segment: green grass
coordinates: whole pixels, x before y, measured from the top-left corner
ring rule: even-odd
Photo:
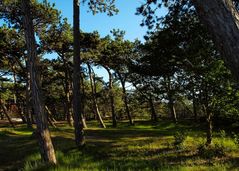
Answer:
[[[87,125],[92,128],[85,129],[86,139],[86,145],[84,149],[80,150],[75,148],[74,141],[73,128],[65,125],[58,125],[59,128],[51,129],[51,133],[58,161],[58,166],[47,166],[41,162],[36,140],[31,136],[32,130],[26,129],[24,125],[19,126],[15,129],[5,127],[0,129],[0,170],[54,170],[58,171],[73,170],[84,170],[88,171],[101,170],[120,170],[124,171],[131,170],[178,170],[182,171],[201,170],[238,170],[239,162],[239,150],[230,136],[221,137],[219,131],[214,133],[213,143],[221,145],[225,151],[225,155],[220,157],[214,156],[209,158],[199,155],[198,150],[199,145],[205,143],[205,135],[202,126],[188,122],[184,122],[176,125],[169,121],[161,121],[156,124],[152,124],[146,121],[138,121],[133,127],[124,122],[119,124],[119,128],[115,129],[110,127],[110,122],[107,129],[97,128],[96,122],[91,122]],[[186,138],[182,145],[182,148],[178,149],[174,147],[174,136],[177,131],[186,132]]]

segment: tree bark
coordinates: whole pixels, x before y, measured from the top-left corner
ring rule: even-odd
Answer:
[[[75,140],[77,147],[81,148],[85,143],[85,139],[84,135],[82,119],[82,109],[81,84],[80,85],[81,79],[81,66],[80,47],[80,1],[78,0],[73,0],[73,9],[74,13],[73,20],[74,40],[73,44],[74,48],[74,56],[73,60],[74,66],[73,79],[73,110],[74,120],[75,136]]]
[[[106,66],[104,66],[104,67],[108,73],[109,77],[109,90],[110,102],[111,106],[112,120],[112,125],[113,127],[117,127],[117,120],[115,112],[115,105],[114,101],[113,88],[113,80],[112,75],[109,68]]]
[[[21,7],[23,15],[23,25],[24,29],[27,48],[27,52],[29,60],[30,66],[30,72],[29,70],[31,81],[31,88],[32,92],[33,106],[36,117],[37,131],[37,135],[40,148],[41,156],[44,161],[49,163],[52,164],[56,164],[56,160],[54,148],[51,139],[48,127],[47,120],[45,113],[44,106],[41,93],[40,79],[40,75],[38,70],[39,60],[37,57],[36,44],[36,42],[34,32],[33,22],[31,16],[31,1],[29,0],[21,0]]]
[[[176,111],[174,106],[174,102],[175,103],[173,99],[173,95],[171,85],[171,80],[169,76],[165,78],[165,80],[167,83],[167,90],[168,102],[169,100],[168,104],[169,110],[172,118],[175,123],[177,123],[177,116]]]
[[[92,94],[93,108],[94,113],[96,117],[100,124],[100,127],[105,128],[106,128],[106,127],[101,116],[99,111],[97,102],[96,97],[96,88],[94,74],[95,76],[94,72],[93,75],[91,71],[92,69],[89,63],[87,63],[88,70],[89,74],[91,89]]]
[[[201,20],[207,26],[208,30],[212,35],[214,42],[218,48],[219,51],[224,58],[226,62],[236,79],[239,80],[239,68],[238,70],[239,62],[239,15],[232,1],[233,0],[193,0],[193,2]]]
[[[128,97],[126,91],[125,85],[125,81],[119,72],[118,74],[117,74],[120,80],[122,88],[123,95],[123,99],[125,107],[126,112],[129,120],[129,124],[132,125],[134,125],[134,122],[131,115],[128,104]]]

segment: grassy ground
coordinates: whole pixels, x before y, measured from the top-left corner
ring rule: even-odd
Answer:
[[[24,125],[20,125],[15,129],[4,127],[0,127],[0,170],[60,170],[64,171],[69,170],[86,170],[90,171],[97,170],[120,170],[124,171],[131,170],[203,170],[238,170],[239,162],[239,152],[238,148],[230,137],[220,134],[219,131],[214,133],[214,146],[210,149],[199,152],[198,147],[204,143],[204,132],[198,124],[192,124],[189,122],[181,123],[176,125],[168,121],[161,121],[156,124],[144,121],[138,121],[134,127],[127,126],[127,123],[121,123],[117,129],[112,128],[102,129],[96,127],[95,123],[90,123],[90,128],[85,131],[87,143],[84,149],[80,150],[76,149],[74,145],[73,134],[73,129],[65,125],[58,125],[58,128],[51,130],[54,145],[57,153],[58,165],[54,167],[50,166],[46,166],[41,163],[36,140],[31,136],[32,130],[26,129]],[[174,145],[175,140],[174,136],[178,131],[183,132],[179,134],[179,139],[185,134],[185,141],[179,146]]]

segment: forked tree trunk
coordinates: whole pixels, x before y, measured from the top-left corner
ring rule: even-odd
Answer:
[[[96,117],[100,124],[100,127],[105,128],[106,128],[106,127],[101,116],[99,111],[97,102],[96,97],[96,92],[95,77],[94,79],[95,75],[94,77],[95,74],[91,71],[92,69],[89,63],[87,63],[89,75],[91,88],[92,95],[93,107],[92,105],[94,113]]]
[[[168,104],[169,110],[172,118],[175,123],[177,123],[177,116],[174,104],[175,103],[173,99],[172,89],[170,76],[164,78],[167,83],[167,90],[168,102],[169,100]]]
[[[131,115],[128,104],[128,97],[126,92],[125,83],[124,77],[123,79],[120,73],[118,73],[118,76],[120,80],[122,88],[123,95],[123,99],[125,107],[126,112],[129,120],[129,124],[132,125],[134,125],[134,122]]]
[[[115,112],[115,105],[113,91],[113,80],[111,72],[109,68],[105,66],[103,67],[107,70],[109,77],[109,89],[110,103],[111,107],[112,121],[112,125],[113,127],[117,127],[117,120]]]
[[[73,61],[74,65],[73,80],[73,108],[74,122],[75,136],[75,140],[76,144],[80,149],[85,143],[85,138],[84,133],[82,119],[83,115],[82,109],[81,84],[80,85],[81,79],[81,66],[80,47],[80,1],[78,0],[73,0],[73,9],[74,13],[73,20],[74,40],[73,44],[74,48],[74,56]]]
[[[30,66],[30,72],[29,70],[31,81],[31,86],[33,102],[34,111],[36,116],[37,131],[37,135],[40,148],[41,156],[44,161],[51,164],[56,164],[56,160],[54,148],[52,144],[47,122],[47,118],[45,114],[44,106],[41,93],[40,79],[40,75],[38,71],[39,59],[37,58],[36,43],[34,32],[33,22],[31,16],[31,1],[29,0],[21,0],[21,8],[23,15],[23,25],[24,29],[27,48],[28,55]]]
[[[204,24],[208,27],[208,31],[211,33],[215,43],[230,69],[235,77],[239,80],[239,68],[238,70],[239,62],[239,15],[234,5],[233,4],[232,0],[192,0],[198,13],[200,18]]]

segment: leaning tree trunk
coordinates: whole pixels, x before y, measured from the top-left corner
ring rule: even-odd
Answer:
[[[23,15],[23,25],[24,29],[27,48],[27,52],[29,60],[30,66],[30,70],[31,86],[33,102],[33,106],[36,117],[37,131],[37,135],[40,148],[41,156],[44,161],[52,164],[56,164],[56,160],[54,148],[52,144],[47,122],[47,118],[45,114],[44,106],[41,93],[40,79],[40,75],[38,70],[39,60],[37,57],[36,44],[36,39],[35,41],[33,22],[31,16],[31,4],[30,6],[31,1],[29,0],[22,0],[21,3],[21,7]]]
[[[120,73],[118,73],[118,76],[120,80],[122,86],[123,98],[124,103],[126,112],[129,120],[130,125],[134,125],[134,122],[131,115],[128,104],[128,97],[126,91],[125,85],[125,81],[122,77]]]
[[[94,113],[96,117],[100,124],[100,127],[105,128],[106,128],[106,127],[101,116],[99,111],[97,102],[96,97],[96,90],[95,79],[91,71],[92,68],[91,67],[89,63],[87,63],[88,70],[89,74],[91,89],[92,94],[93,108]]]
[[[4,114],[7,118],[12,127],[15,128],[15,125],[12,121],[9,115],[8,114],[7,109],[5,105],[2,100],[1,98],[0,101],[0,106],[2,109]]]
[[[233,0],[193,0],[193,2],[201,20],[207,26],[210,33],[211,33],[215,43],[230,69],[238,81],[239,79],[239,68],[238,70],[239,62],[239,15],[232,1]]]
[[[79,148],[83,146],[85,144],[85,140],[83,128],[82,117],[82,107],[81,86],[80,81],[81,83],[81,66],[80,47],[80,1],[78,0],[73,0],[73,7],[74,13],[73,20],[74,40],[73,44],[74,48],[74,56],[73,61],[74,65],[73,80],[73,110],[74,120],[75,136],[75,140],[76,144]]]
[[[113,127],[117,127],[117,120],[115,112],[115,105],[113,91],[113,80],[112,75],[109,68],[105,66],[103,67],[107,70],[109,77],[109,91],[110,101],[111,109],[112,117]]]
[[[85,87],[83,74],[81,74],[81,88],[83,96],[82,94],[81,98],[82,104],[81,102],[82,106],[82,115],[81,119],[83,127],[83,128],[87,128],[86,119],[85,104],[86,100],[85,91]]]

